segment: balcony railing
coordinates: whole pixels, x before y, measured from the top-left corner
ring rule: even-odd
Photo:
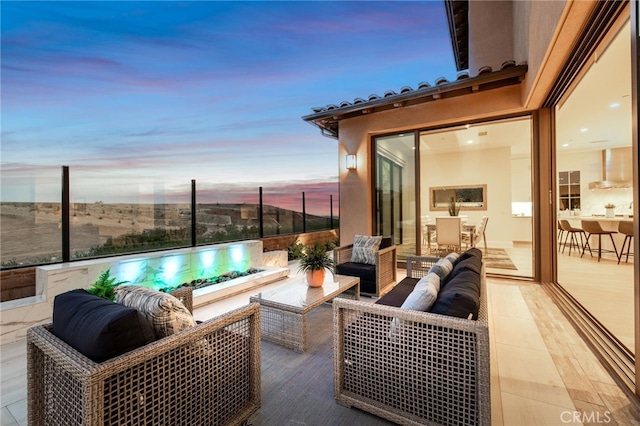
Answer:
[[[41,168],[17,173],[15,169],[3,166],[2,174],[3,184],[1,211],[2,242],[0,249],[2,269],[7,269],[122,254],[159,250],[335,229],[339,227],[339,218],[334,212],[334,194],[338,194],[338,182],[333,190],[320,192],[311,187],[312,192],[277,188],[249,188],[241,186],[222,190],[207,182],[198,185],[195,179],[178,189],[138,176],[117,176],[102,174],[93,170],[74,169],[72,174],[67,166],[62,167],[61,178],[59,168]],[[110,200],[104,201],[105,193]]]

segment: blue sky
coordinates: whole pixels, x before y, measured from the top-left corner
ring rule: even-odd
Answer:
[[[338,161],[336,140],[322,136],[318,129],[300,119],[315,107],[399,89],[407,85],[416,88],[421,81],[434,82],[437,77],[456,78],[443,1],[410,2],[364,1],[270,2],[188,2],[154,1],[19,2],[1,1],[2,58],[1,93],[3,200],[12,192],[9,186],[19,174],[11,171],[70,165],[72,180],[79,175],[105,199],[101,192],[115,176],[159,182],[170,192],[186,189],[195,178],[199,187],[220,190],[262,186],[266,188],[305,185],[337,189]]]

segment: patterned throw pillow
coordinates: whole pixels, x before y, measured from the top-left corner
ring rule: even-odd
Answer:
[[[128,307],[136,309],[145,315],[153,326],[155,334],[157,339],[172,335],[195,325],[194,319],[192,315],[189,311],[175,296],[150,289],[145,287],[132,285],[117,286],[116,293],[116,302]]]
[[[372,237],[368,236],[356,235],[355,236],[352,252],[351,262],[359,263],[363,263],[375,265],[376,261],[376,255],[382,240],[382,236],[376,236]]]

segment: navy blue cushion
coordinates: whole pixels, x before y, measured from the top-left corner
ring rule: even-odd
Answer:
[[[91,294],[82,289],[77,289],[55,296],[53,312],[53,334],[95,362],[102,362],[147,344],[154,341],[153,329],[144,316],[135,309],[127,307]]]
[[[468,318],[471,313],[473,319],[477,319],[480,301],[480,274],[471,268],[461,268],[457,273],[454,267],[455,275],[447,281],[446,285],[440,290],[436,301],[430,312],[440,314],[462,318]]]
[[[461,272],[466,270],[470,270],[478,274],[478,278],[480,276],[482,267],[482,253],[478,249],[472,248],[473,251],[464,256],[461,255],[462,260],[458,259],[455,264],[453,269],[446,279],[445,286],[449,281],[453,279]]]
[[[480,262],[482,259],[482,253],[479,249],[474,247],[467,250],[460,255],[453,263],[454,268],[458,263],[459,263],[469,258],[477,258]]]
[[[393,242],[392,237],[383,237],[380,244],[379,249],[379,250],[387,248],[392,246],[393,244]]]
[[[416,284],[419,280],[419,278],[406,277],[402,280],[388,292],[382,297],[378,299],[375,303],[390,306],[397,307],[401,307],[405,300],[408,296],[414,289]]]
[[[352,276],[360,278],[360,289],[361,293],[365,293],[376,294],[376,274],[375,265],[365,264],[366,263],[346,262],[336,266],[336,273],[343,275]]]

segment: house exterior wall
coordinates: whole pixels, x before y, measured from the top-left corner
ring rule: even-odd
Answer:
[[[528,71],[522,89],[526,107],[530,109],[535,109],[541,106],[563,67],[567,61],[589,16],[597,2],[593,1],[534,1],[517,3],[526,3],[529,7],[522,5],[514,8],[514,24],[515,32],[523,34],[513,37],[516,42],[514,53],[519,61],[525,60],[528,65]],[[527,55],[520,59],[523,54]]]
[[[499,70],[503,62],[514,59],[513,38],[513,1],[493,1],[490,7],[486,7],[486,2],[469,1],[469,70],[470,76],[476,76],[480,67],[489,66],[494,70]],[[492,31],[487,31],[488,27]]]
[[[425,127],[429,128],[534,110],[540,108],[568,57],[587,18],[595,5],[596,1],[576,1],[512,2],[495,2],[473,1],[470,5],[470,37],[477,45],[470,45],[470,53],[478,49],[470,66],[471,76],[482,66],[489,65],[498,70],[502,62],[513,59],[518,63],[526,62],[529,68],[523,84],[469,95],[459,98],[444,99],[424,104],[344,120],[340,121],[339,140],[341,235],[341,244],[352,243],[354,234],[370,234],[373,229],[373,194],[369,185],[373,176],[372,167],[371,136]],[[482,33],[489,28],[493,31],[500,20],[510,21],[500,26],[499,38],[482,38]],[[358,168],[354,171],[347,171],[345,165],[346,154],[357,154]],[[544,165],[541,173],[548,169],[549,165]],[[539,187],[546,194],[548,188]]]
[[[561,69],[566,62],[589,15],[597,3],[596,1],[555,0],[551,1],[469,1],[469,76],[476,76],[480,67],[489,66],[496,71],[505,61],[513,60],[518,64],[527,63],[528,71],[522,89],[524,104],[529,110],[540,107]]]
[[[340,163],[340,226],[341,244],[350,244],[355,234],[371,235],[374,226],[372,214],[373,208],[373,194],[369,183],[373,181],[373,157],[371,136],[411,129],[444,125],[448,123],[472,121],[495,116],[523,112],[520,88],[516,86],[510,86],[487,92],[481,92],[466,96],[463,104],[456,98],[440,100],[428,103],[340,121],[339,139]],[[345,161],[346,154],[357,154],[357,170],[346,170]]]

